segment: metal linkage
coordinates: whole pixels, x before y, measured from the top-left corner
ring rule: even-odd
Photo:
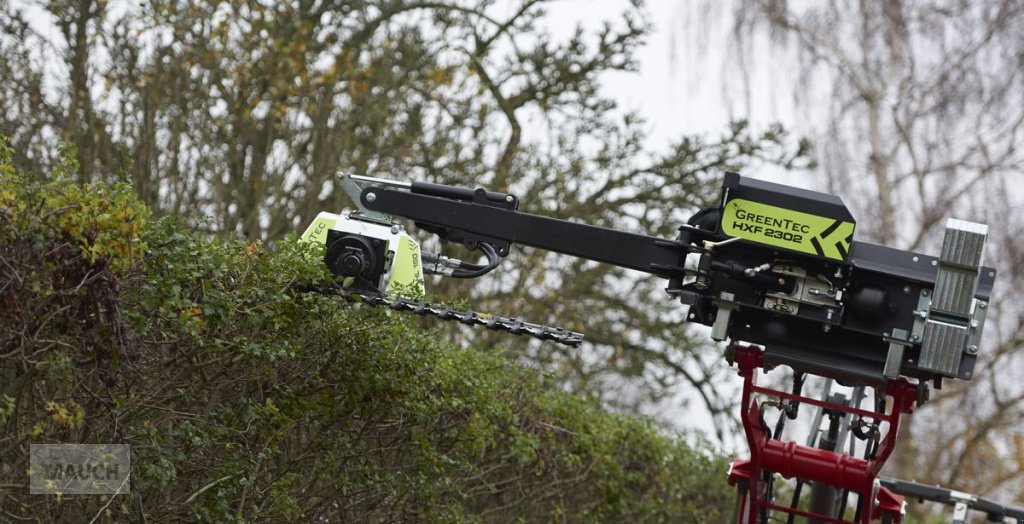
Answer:
[[[987,522],[1005,522],[1009,518],[1016,522],[1024,522],[1024,507],[1003,504],[974,495],[936,486],[932,486],[915,482],[885,477],[879,477],[881,485],[896,493],[912,499],[926,500],[948,505],[954,507],[953,524],[962,524],[967,522],[967,511],[971,510],[985,513]]]
[[[514,318],[497,316],[471,311],[463,311],[402,297],[391,300],[383,296],[369,295],[346,289],[339,284],[325,284],[316,286],[291,286],[295,290],[331,296],[337,296],[352,302],[425,316],[430,316],[447,321],[453,321],[472,326],[482,326],[488,329],[510,333],[516,335],[525,335],[542,340],[548,340],[574,348],[579,347],[585,335],[558,327],[553,327],[524,321]]]
[[[728,475],[729,483],[741,487],[740,524],[765,524],[769,519],[768,514],[772,511],[804,517],[816,522],[865,524],[876,519],[897,524],[902,520],[903,498],[877,484],[878,473],[893,450],[901,414],[914,411],[917,394],[916,386],[903,379],[891,381],[884,392],[893,399],[889,413],[872,412],[854,407],[788,393],[756,385],[756,375],[760,369],[767,369],[762,347],[733,344],[730,348],[732,359],[744,380],[742,399],[742,422],[751,453],[750,459],[734,460]],[[754,394],[766,395],[788,401],[793,401],[888,423],[888,433],[881,438],[876,452],[869,459],[860,459],[845,453],[803,446],[792,441],[783,441],[768,432],[763,421],[763,412]],[[769,483],[764,480],[765,472],[825,485],[859,494],[859,503],[854,522],[842,518],[780,505],[773,502]]]

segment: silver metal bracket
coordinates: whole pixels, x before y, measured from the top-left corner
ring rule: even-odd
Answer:
[[[988,311],[988,302],[979,300],[974,301],[967,343],[967,354],[976,355],[980,346],[980,341]]]
[[[914,311],[914,321],[911,333],[911,337],[912,341],[917,342],[921,341],[924,333],[925,324],[928,318],[929,310],[931,302],[931,289],[921,289],[918,300],[918,304]]]
[[[951,490],[949,494],[950,499],[954,502],[954,509],[951,524],[966,524],[968,521],[968,511],[978,500],[977,496],[967,493]]]
[[[711,333],[711,338],[716,341],[722,341],[726,340],[731,313],[736,307],[734,302],[735,297],[732,293],[722,292],[719,299],[712,301],[718,307],[716,316]]]
[[[952,524],[966,524],[967,520],[967,516],[968,508],[967,504],[961,501],[957,501],[955,504],[952,519]]]
[[[336,175],[339,181],[341,187],[349,197],[356,209],[349,214],[352,218],[389,226],[395,224],[395,219],[390,215],[366,209],[361,202],[361,198],[362,188],[354,181],[366,179],[371,180],[377,180],[367,177],[360,177],[348,174],[339,171]]]
[[[827,313],[829,323],[837,324],[841,315],[835,314],[842,309],[843,291],[835,288],[824,275],[809,275],[805,269],[785,264],[775,263],[761,267],[769,267],[775,273],[791,277],[797,286],[792,293],[770,292],[765,294],[762,307],[781,313],[792,314],[797,314],[802,303],[803,304],[824,308]],[[759,267],[751,269],[757,272],[763,269]]]
[[[909,335],[906,330],[896,328],[893,331],[890,336],[885,337],[884,340],[889,343],[888,351],[883,371],[883,375],[889,379],[895,379],[899,377],[904,356],[905,349],[912,345]]]
[[[980,333],[980,324],[973,318],[979,309],[984,310],[975,298],[979,272],[987,233],[987,225],[951,219],[947,221],[944,241],[938,261],[938,269],[934,288],[921,335],[922,345],[918,366],[922,369],[946,376],[967,379],[971,378],[968,371],[960,372],[962,356],[970,347],[971,332]],[[973,352],[977,352],[977,344],[973,344]]]

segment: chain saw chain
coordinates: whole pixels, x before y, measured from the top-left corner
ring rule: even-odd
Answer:
[[[377,295],[369,295],[347,289],[339,284],[325,284],[317,286],[292,286],[296,290],[328,296],[337,296],[351,302],[424,316],[431,316],[447,321],[452,321],[472,326],[482,326],[491,330],[505,332],[516,335],[527,335],[537,339],[554,342],[575,348],[581,345],[584,335],[558,327],[553,327],[527,322],[514,318],[497,316],[473,311],[463,311],[402,297],[390,299]]]

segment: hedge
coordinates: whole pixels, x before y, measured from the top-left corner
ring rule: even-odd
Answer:
[[[196,234],[174,217],[152,218],[127,185],[76,185],[62,171],[43,177],[16,174],[0,150],[0,520],[86,521],[341,522],[722,522],[732,513],[733,494],[725,485],[725,461],[707,448],[667,434],[643,418],[610,413],[590,399],[568,393],[507,353],[455,346],[420,319],[294,290],[296,284],[327,280],[314,247],[292,238],[268,246]],[[128,443],[132,452],[131,494],[115,496],[29,495],[27,471],[31,443]]]

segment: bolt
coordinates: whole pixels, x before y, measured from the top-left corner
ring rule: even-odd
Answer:
[[[921,296],[928,296],[930,295],[930,291],[928,290],[922,290],[921,294],[923,295]]]
[[[359,257],[353,256],[345,256],[342,261],[342,266],[346,274],[355,274],[359,272],[363,265],[363,261]]]
[[[910,337],[911,341],[915,341],[915,342],[920,340],[920,335],[916,333],[912,333]]]
[[[390,230],[392,234],[398,234],[400,230],[400,229],[397,225],[393,225]]]
[[[986,309],[987,307],[987,303],[985,302],[980,302],[979,304],[979,308],[982,309]]]
[[[968,379],[969,379],[972,377],[972,373],[969,371],[963,373],[963,378]]]
[[[376,194],[371,192],[367,194],[365,198],[367,202],[372,203],[376,200]]]
[[[362,251],[356,248],[350,247],[346,247],[340,257],[340,266],[342,270],[342,275],[351,276],[362,274],[370,269],[369,262]]]
[[[978,350],[978,346],[973,344],[968,346],[967,351],[972,354],[976,354]]]
[[[514,202],[514,196],[512,195],[506,195],[505,200],[506,202],[510,204]]]
[[[904,286],[903,289],[903,293],[908,294],[906,293],[910,293],[911,289],[909,286]]]

